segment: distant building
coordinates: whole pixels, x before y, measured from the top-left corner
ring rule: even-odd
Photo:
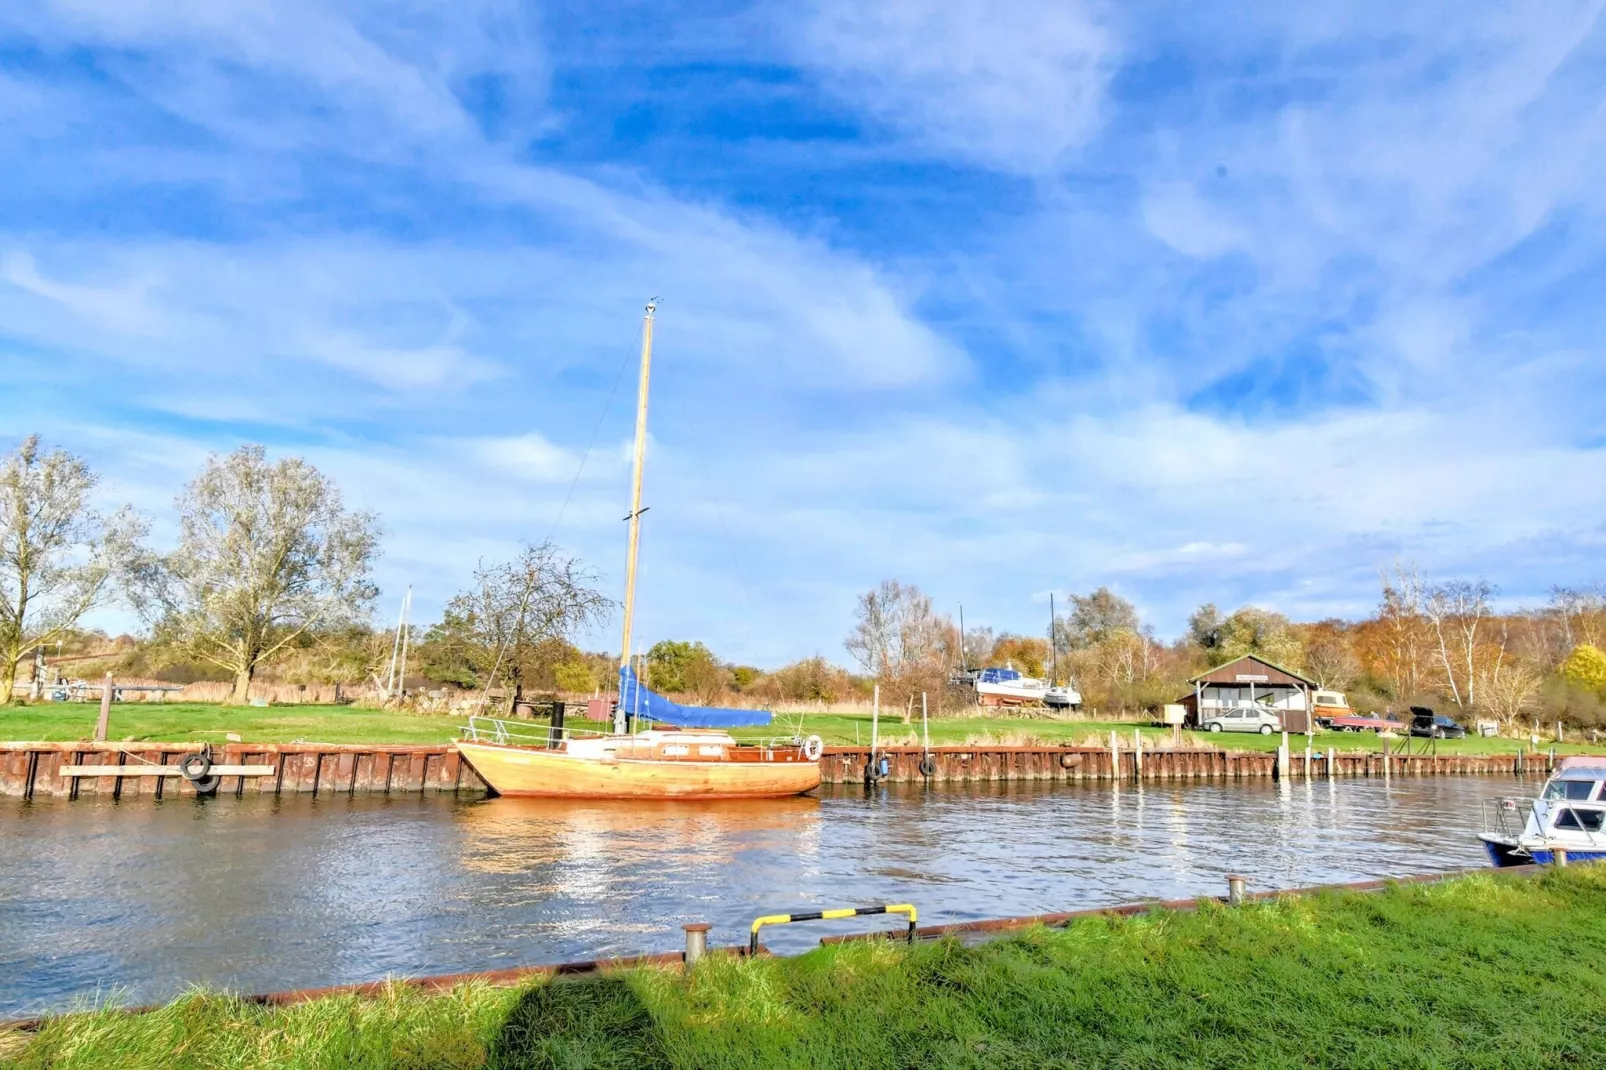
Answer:
[[[1194,690],[1176,700],[1187,709],[1187,722],[1194,726],[1224,710],[1256,706],[1277,711],[1287,732],[1308,733],[1310,724],[1311,694],[1318,686],[1314,681],[1253,655],[1245,655],[1191,679]]]

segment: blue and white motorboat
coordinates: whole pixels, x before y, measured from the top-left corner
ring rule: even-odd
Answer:
[[[1569,861],[1594,861],[1606,859],[1606,757],[1590,756],[1562,758],[1537,799],[1511,797],[1485,800],[1484,830],[1480,837],[1494,864],[1499,867],[1554,863],[1556,850],[1564,850]]]

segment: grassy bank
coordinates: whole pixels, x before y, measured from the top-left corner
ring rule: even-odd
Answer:
[[[0,1038],[0,1064],[14,1068],[141,1067],[523,1067],[734,1068],[757,1067],[1537,1067],[1606,1065],[1606,1024],[1598,1014],[1606,993],[1606,868],[1574,867],[1531,879],[1479,875],[1434,886],[1401,887],[1370,895],[1336,893],[1230,909],[1209,904],[1199,912],[1088,920],[967,949],[952,942],[920,946],[872,943],[826,948],[792,960],[707,960],[688,981],[676,970],[632,970],[595,979],[502,990],[468,985],[435,997],[399,989],[373,1002],[341,997],[284,1009],[257,1008],[224,998],[193,994],[151,1015],[126,1016],[103,1012],[54,1020],[37,1035]]]
[[[241,707],[194,703],[154,704],[128,703],[113,706],[109,739],[123,741],[192,741],[221,743],[231,731],[252,742],[394,743],[441,744],[456,738],[466,717],[410,713],[328,705]],[[1123,746],[1130,746],[1134,730],[1141,732],[1147,745],[1169,745],[1171,731],[1138,724],[1001,713],[932,719],[929,726],[932,744],[1107,744],[1110,730],[1119,731]],[[63,703],[0,707],[0,739],[54,741],[89,739],[99,712],[94,704]],[[871,737],[871,715],[851,713],[803,713],[779,711],[771,728],[737,730],[738,739],[762,739],[801,728],[805,734],[818,734],[830,745],[868,745]],[[1184,745],[1249,750],[1274,750],[1281,736],[1193,733],[1184,734]],[[1439,754],[1511,753],[1522,743],[1513,740],[1471,738],[1439,742]],[[1312,743],[1318,749],[1378,751],[1382,743],[1371,733],[1322,733]],[[920,742],[919,720],[905,726],[897,715],[882,718],[879,737],[885,746]],[[1603,749],[1575,743],[1557,747],[1560,753],[1586,753]],[[1294,737],[1296,749],[1303,749],[1304,737]]]

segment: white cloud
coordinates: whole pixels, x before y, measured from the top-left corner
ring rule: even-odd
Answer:
[[[992,4],[980,0],[819,0],[807,17],[799,40],[804,63],[819,70],[827,85],[847,101],[937,151],[1005,171],[1032,174],[1053,172],[1066,152],[1082,144],[1098,127],[1115,48],[1110,30],[1086,2]]]
[[[1144,194],[1141,204],[1142,217],[1149,230],[1158,238],[1187,256],[1203,259],[1219,256],[1241,246],[1246,239],[1240,228],[1226,220],[1202,198],[1192,183],[1168,182],[1155,185]]]

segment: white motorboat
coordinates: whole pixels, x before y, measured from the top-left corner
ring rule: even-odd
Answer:
[[[973,684],[980,705],[995,706],[1030,705],[1043,704],[1050,690],[1050,685],[1042,680],[1025,676],[1016,669],[1007,668],[985,668],[978,671]]]
[[[1482,841],[1494,865],[1501,866],[1554,863],[1556,850],[1564,850],[1571,861],[1595,861],[1606,859],[1606,758],[1592,756],[1563,758],[1537,799],[1505,798],[1486,800]]]

